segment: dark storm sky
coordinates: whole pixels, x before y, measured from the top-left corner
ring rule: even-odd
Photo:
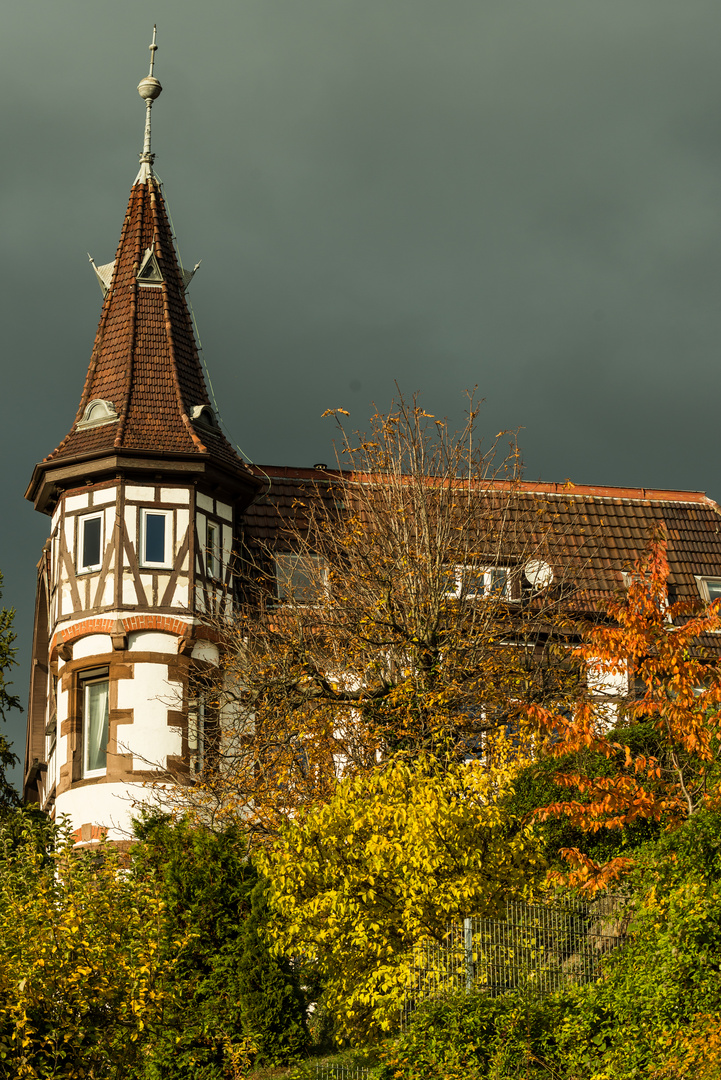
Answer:
[[[123,4],[37,0],[4,7],[0,45],[3,379],[4,456],[0,550],[6,603],[17,606],[21,667],[14,681],[26,698],[35,570],[48,523],[22,498],[34,464],[60,442],[74,419],[102,300],[85,252],[101,262],[112,260],[141,145],[144,109],[134,87],[146,71],[152,22],[158,22],[157,74],[165,89],[153,112],[153,143],[185,264],[204,260],[190,292],[225,425],[251,460],[302,465],[332,460],[332,427],[320,412],[342,404],[361,427],[375,403],[388,405],[396,379],[407,395],[419,390],[428,411],[461,422],[464,388],[479,384],[486,430],[520,427],[528,478],[705,490],[721,498],[716,452],[721,324],[721,8],[716,0],[288,0],[124,0]]]

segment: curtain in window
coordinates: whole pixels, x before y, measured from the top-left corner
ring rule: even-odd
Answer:
[[[86,741],[86,770],[91,771],[105,769],[107,762],[107,747],[109,732],[109,710],[108,693],[109,687],[108,680],[100,680],[86,685],[85,689]]]

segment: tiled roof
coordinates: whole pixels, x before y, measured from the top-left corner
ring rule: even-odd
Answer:
[[[596,609],[603,597],[623,585],[623,575],[641,557],[653,533],[663,526],[668,537],[669,581],[673,600],[699,601],[699,593],[695,575],[721,578],[721,508],[702,492],[693,492],[538,483],[515,485],[510,496],[505,485],[489,486],[489,496],[495,493],[504,506],[510,503],[514,523],[509,547],[515,544],[530,557],[543,558],[552,564],[557,580],[562,578],[575,586],[576,604],[586,610]],[[247,540],[272,546],[279,537],[283,520],[297,513],[298,502],[319,499],[336,507],[340,495],[332,482],[342,475],[336,470],[297,469],[275,466],[253,467],[253,471],[266,481],[266,489],[247,510],[245,517]],[[539,542],[538,554],[532,553],[535,538]]]
[[[191,422],[193,408],[210,404],[184,293],[184,285],[160,186],[153,176],[132,187],[116,256],[112,278],[105,300],[76,420],[68,436],[45,460],[46,464],[115,451],[153,451],[208,457],[227,469],[248,471],[245,465],[222,434]],[[78,427],[88,404],[96,399],[111,402],[120,419],[100,426]],[[136,276],[147,249],[153,249],[164,280],[159,286],[139,285]]]

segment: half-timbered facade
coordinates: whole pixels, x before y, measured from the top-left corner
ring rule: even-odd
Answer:
[[[185,296],[192,273],[184,269],[176,249],[150,149],[150,108],[162,89],[151,73],[138,87],[147,107],[145,143],[113,262],[94,268],[104,295],[100,321],[76,418],[66,438],[35,469],[26,496],[51,519],[50,534],[39,566],[24,794],[57,815],[67,814],[80,840],[92,839],[104,828],[117,838],[125,834],[134,800],[150,778],[186,768],[202,735],[187,715],[191,666],[215,662],[218,652],[199,623],[210,613],[222,616],[231,604],[231,558],[240,515],[262,485],[228,443],[219,426],[207,392]]]

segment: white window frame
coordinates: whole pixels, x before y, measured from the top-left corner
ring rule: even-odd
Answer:
[[[90,687],[99,683],[106,683],[108,688],[108,740],[109,738],[109,672],[107,668],[100,668],[79,673],[79,685],[82,695],[82,729],[83,733],[82,746],[82,779],[90,779],[105,776],[107,772],[107,742],[105,747],[106,761],[105,767],[100,769],[92,769],[88,768],[89,733],[90,711],[88,705],[88,691]]]
[[[222,556],[222,527],[215,521],[206,520],[206,538],[205,559],[206,571],[207,577],[217,581],[221,580],[223,563]],[[211,532],[214,533],[214,542],[211,543]]]
[[[102,566],[104,547],[104,511],[81,515],[78,519],[77,540],[77,569],[78,573],[90,573],[99,571]],[[99,561],[95,564],[83,565],[83,556],[85,525],[92,520],[100,520]]]
[[[276,595],[277,602],[281,604],[292,604],[297,607],[311,607],[323,602],[329,592],[329,569],[327,560],[321,555],[313,553],[301,553],[289,551],[283,551],[274,553],[274,560]],[[278,573],[279,560],[293,557],[299,562],[303,560],[311,560],[315,563],[322,581],[320,594],[310,600],[302,601],[287,599],[280,595],[280,583]]]
[[[172,545],[173,511],[153,507],[141,508],[140,517],[140,567],[154,569],[172,569]],[[146,556],[147,519],[148,515],[166,518],[165,532],[164,557],[163,561],[151,561]]]
[[[697,586],[702,599],[708,604],[721,597],[711,598],[708,587],[709,583],[718,584],[721,588],[721,576],[707,575],[695,575]]]
[[[444,572],[450,580],[452,575],[455,580],[455,591],[447,590],[444,595],[448,598],[462,600],[487,599],[491,597],[500,598],[511,601],[511,569],[506,566],[487,567],[476,564],[454,564],[443,567]],[[483,575],[483,592],[463,592],[463,582],[465,573],[471,573],[477,580]],[[491,592],[493,580],[493,574],[500,571],[505,574],[505,582],[503,590],[499,592]]]

